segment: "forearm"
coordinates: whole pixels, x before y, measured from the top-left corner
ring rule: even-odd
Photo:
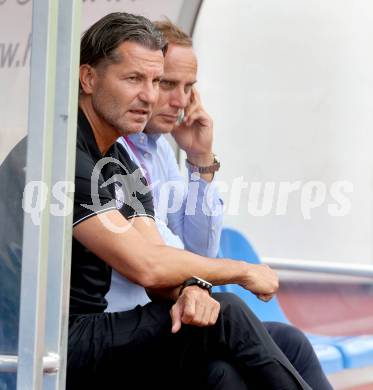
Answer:
[[[212,259],[194,254],[190,252],[150,242],[123,218],[118,211],[109,211],[82,222],[74,228],[74,236],[88,249],[128,279],[146,288],[155,289],[165,289],[179,286],[187,279],[193,276],[197,276],[216,285],[234,283],[244,283],[249,288],[255,276],[255,266],[242,261],[219,259]],[[156,229],[154,222],[150,220],[147,227],[145,221],[139,228],[143,225],[145,237]],[[109,225],[123,232],[114,233],[108,227]],[[101,219],[105,217],[105,224]]]
[[[172,301],[176,301],[178,298],[180,293],[181,287],[182,286],[177,286],[179,287],[165,288],[160,289],[154,288],[150,288],[146,289],[147,294],[149,297],[153,302]]]
[[[165,246],[156,245],[152,250],[152,273],[154,277],[152,282],[153,284],[152,288],[176,287],[180,285],[187,279],[193,276],[197,276],[210,282],[214,285],[220,285],[233,283],[238,284],[242,282],[250,273],[250,265],[242,261],[223,259],[213,259],[204,257],[187,251]]]

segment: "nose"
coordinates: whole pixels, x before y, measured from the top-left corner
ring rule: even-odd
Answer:
[[[172,96],[170,101],[170,105],[179,109],[185,109],[188,103],[188,97],[183,88],[178,88],[173,91]]]
[[[159,90],[157,85],[155,85],[152,82],[144,84],[139,94],[139,98],[144,102],[148,104],[153,104],[157,101],[158,97]]]

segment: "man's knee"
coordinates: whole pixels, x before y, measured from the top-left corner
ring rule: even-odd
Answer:
[[[264,322],[265,327],[273,339],[276,343],[285,353],[291,349],[294,354],[301,354],[305,355],[313,352],[312,346],[310,342],[302,331],[295,327],[291,325],[286,324],[277,322]]]
[[[207,368],[208,378],[207,376],[208,389],[236,389],[234,390],[246,389],[245,383],[243,379],[235,367],[226,361],[222,360],[216,360],[209,363]]]
[[[217,300],[220,304],[220,316],[223,321],[227,321],[230,322],[233,318],[236,323],[240,323],[247,331],[254,328],[264,330],[262,325],[260,321],[253,312],[241,298],[234,294],[227,292],[219,293],[213,294],[213,298]]]
[[[230,306],[237,307],[243,307],[248,308],[248,307],[244,301],[239,297],[236,294],[228,292],[224,292],[220,293],[215,293],[213,294],[213,298],[217,300],[220,304],[222,309],[226,307],[232,307]]]
[[[318,359],[309,340],[302,331],[292,326],[286,324],[271,322],[265,322],[264,324],[272,338],[297,370],[308,383],[315,389],[331,389],[331,387],[323,372]]]
[[[222,360],[216,360],[218,361],[213,361],[208,364],[208,368],[207,369],[209,378],[216,378],[216,380],[219,380],[227,376],[229,376],[230,372],[233,371],[233,367],[227,362]]]

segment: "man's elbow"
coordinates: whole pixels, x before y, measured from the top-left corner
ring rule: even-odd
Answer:
[[[165,287],[167,286],[166,279],[161,273],[156,270],[157,267],[152,267],[142,270],[138,277],[137,283],[144,287],[146,289],[156,289],[160,288]]]
[[[155,289],[162,288],[167,286],[167,277],[166,273],[167,271],[164,266],[158,262],[154,254],[147,258],[148,259],[143,259],[141,263],[142,265],[141,269],[137,270],[135,278],[135,281],[146,289]]]

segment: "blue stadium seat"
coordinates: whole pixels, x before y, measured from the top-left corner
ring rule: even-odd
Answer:
[[[373,364],[373,335],[362,336],[340,337],[306,334],[311,342],[325,372],[330,373],[336,372],[346,368],[357,368]],[[225,257],[240,260],[244,260],[251,263],[260,264],[261,262],[255,251],[247,239],[237,230],[230,228],[223,228],[220,245],[219,257]],[[277,299],[273,298],[271,301],[266,303],[257,299],[254,295],[237,285],[227,285],[225,290],[235,293],[243,299],[259,318],[263,321],[276,321],[290,324]]]
[[[315,352],[319,360],[324,372],[327,374],[331,374],[336,372],[341,371],[345,368],[344,365],[343,357],[339,349],[332,345],[326,344],[325,343],[317,344],[312,343]]]
[[[346,336],[332,337],[317,335],[308,335],[308,337],[312,343],[318,343],[323,342],[326,340],[340,351],[343,357],[343,364],[345,368],[358,368],[373,365],[373,335],[351,336]]]
[[[261,262],[258,256],[246,238],[236,230],[228,228],[224,228],[221,235],[219,257],[226,257],[237,260],[243,260],[255,264],[260,264]],[[290,323],[281,308],[276,297],[268,302],[264,302],[256,298],[256,296],[243,288],[235,284],[226,286],[226,291],[233,292],[248,304],[248,305],[262,321],[276,321],[286,323]]]
[[[344,358],[344,364],[346,368],[357,368],[366,366],[373,365],[373,335],[366,335],[362,336],[349,337],[334,344],[341,352]]]
[[[213,286],[212,291],[213,293],[226,292],[227,290],[226,286]]]

